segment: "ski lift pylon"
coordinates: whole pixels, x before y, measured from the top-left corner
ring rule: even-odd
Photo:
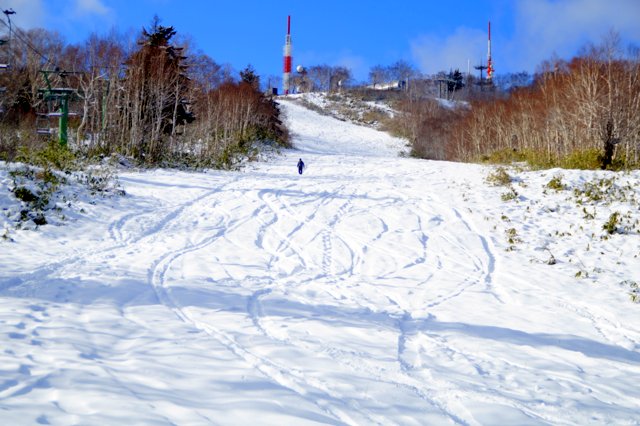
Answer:
[[[77,90],[70,87],[52,87],[49,74],[53,73],[62,76],[66,76],[69,74],[75,74],[57,70],[53,71],[42,70],[47,87],[38,91],[39,95],[46,106],[46,112],[39,113],[37,117],[46,117],[48,125],[37,126],[36,132],[40,134],[52,134],[52,128],[50,120],[58,118],[58,137],[60,145],[66,146],[68,140],[67,136],[68,118],[76,116],[79,114],[69,111],[69,104],[71,100],[77,96]],[[49,132],[44,131],[49,128]]]

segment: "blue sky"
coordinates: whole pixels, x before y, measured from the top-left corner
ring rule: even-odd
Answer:
[[[407,61],[426,74],[458,68],[463,71],[487,59],[487,21],[492,22],[492,53],[497,74],[522,71],[533,72],[541,62],[554,56],[570,59],[588,40],[597,43],[613,28],[620,34],[625,48],[630,45],[640,46],[640,0],[532,0],[376,1],[325,0],[321,1],[197,0],[0,0],[0,8],[14,8],[13,22],[23,28],[42,27],[60,32],[69,43],[83,42],[92,31],[103,35],[114,28],[121,32],[147,27],[156,13],[164,25],[172,25],[181,35],[189,35],[194,45],[219,63],[228,63],[237,71],[251,63],[262,77],[281,75],[287,14],[292,16],[293,64],[307,66],[321,64],[348,66],[358,80],[366,79],[370,68],[375,65],[389,65],[399,60]]]

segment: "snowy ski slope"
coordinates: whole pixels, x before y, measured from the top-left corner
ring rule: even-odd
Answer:
[[[630,303],[625,282],[640,281],[640,245],[637,233],[596,240],[590,234],[602,234],[602,219],[587,229],[580,209],[562,193],[542,195],[542,188],[555,172],[521,172],[520,203],[501,201],[501,191],[484,183],[490,168],[474,165],[423,161],[399,157],[405,142],[376,131],[320,115],[283,100],[296,148],[267,163],[255,163],[241,172],[190,173],[168,170],[122,173],[120,179],[128,196],[104,201],[66,225],[15,232],[13,243],[0,243],[0,424],[51,424],[382,425],[419,425],[640,424],[640,305]],[[564,181],[576,185],[602,172],[565,171]],[[503,231],[514,227],[520,241],[510,248]],[[619,178],[637,186],[640,175],[634,172]],[[301,156],[308,167],[302,176],[297,175],[296,162]],[[579,269],[591,273],[585,280],[574,276]],[[558,261],[554,266],[546,263],[551,252]]]

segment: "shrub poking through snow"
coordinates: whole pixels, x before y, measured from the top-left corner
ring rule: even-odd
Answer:
[[[558,262],[557,261],[555,257],[551,251],[549,251],[549,256],[550,256],[546,262],[549,265],[554,265]]]
[[[502,234],[493,236],[494,241],[515,258],[526,254],[534,261],[558,266],[554,267],[577,279],[594,282],[605,282],[614,273],[601,267],[607,253],[614,248],[621,253],[631,251],[636,254],[634,260],[640,258],[635,242],[640,232],[640,212],[638,208],[640,193],[636,172],[623,173],[603,172],[581,172],[569,170],[546,172],[533,172],[512,167],[496,167],[485,177],[485,183],[497,186],[486,191],[498,195],[503,203],[498,202],[490,209],[496,216],[487,220],[493,224],[492,232]],[[624,289],[634,303],[640,303],[640,290],[635,282],[630,291]],[[615,260],[618,267],[614,275],[636,276],[628,273],[626,262]],[[553,250],[548,257],[541,260],[537,254],[530,254],[531,250]]]
[[[596,217],[596,211],[594,207],[593,212],[589,212],[585,206],[582,210],[584,214],[583,218],[586,220],[594,220]]]
[[[14,241],[12,237],[10,236],[10,232],[9,228],[5,227],[3,233],[0,237],[1,240],[5,242],[12,242]]]
[[[7,210],[6,214],[9,221],[14,223],[16,228],[31,228],[47,224],[56,216],[63,222],[67,217],[62,211],[66,209],[74,210],[74,201],[78,201],[81,192],[90,197],[96,196],[125,195],[120,187],[114,171],[106,166],[93,166],[87,167],[86,171],[62,171],[54,169],[46,165],[42,167],[19,163],[8,165],[11,182],[9,188],[18,203]],[[83,212],[82,208],[76,210]],[[53,223],[59,222],[55,219]]]
[[[561,176],[560,174],[555,176],[547,183],[546,188],[548,188],[556,191],[560,191],[565,189],[565,186],[562,181],[562,174]]]
[[[506,186],[510,184],[512,180],[510,175],[507,173],[506,169],[502,167],[498,167],[486,177],[486,182],[494,186]]]
[[[501,195],[501,200],[505,202],[517,199],[518,195],[517,191],[512,187],[510,187],[509,190]]]
[[[619,223],[620,213],[616,211],[612,213],[607,221],[603,226],[603,228],[608,234],[612,234],[616,232]]]
[[[518,234],[516,229],[514,228],[510,228],[505,230],[505,234],[507,239],[507,242],[509,245],[506,250],[507,251],[513,251],[516,249],[515,244],[521,243],[522,241]]]
[[[630,290],[629,294],[630,298],[633,303],[640,303],[640,287],[638,283],[636,282],[629,281],[627,282],[630,288]]]
[[[27,188],[23,186],[19,186],[19,187],[14,188],[13,192],[15,197],[19,200],[28,203],[35,202],[38,198],[32,191]]]
[[[589,204],[602,202],[609,203],[614,200],[622,200],[626,198],[625,190],[615,185],[615,178],[603,178],[584,183],[581,187],[574,188],[574,195],[579,205],[580,204]]]

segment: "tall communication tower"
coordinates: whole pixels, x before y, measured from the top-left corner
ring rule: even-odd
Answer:
[[[292,61],[291,52],[291,47],[290,24],[290,16],[288,16],[287,33],[285,41],[284,52],[284,58],[283,81],[283,91],[285,95],[290,93],[290,81]]]
[[[488,25],[488,46],[487,67],[487,79],[490,83],[491,82],[493,77],[494,71],[491,53],[491,24],[489,20]]]

